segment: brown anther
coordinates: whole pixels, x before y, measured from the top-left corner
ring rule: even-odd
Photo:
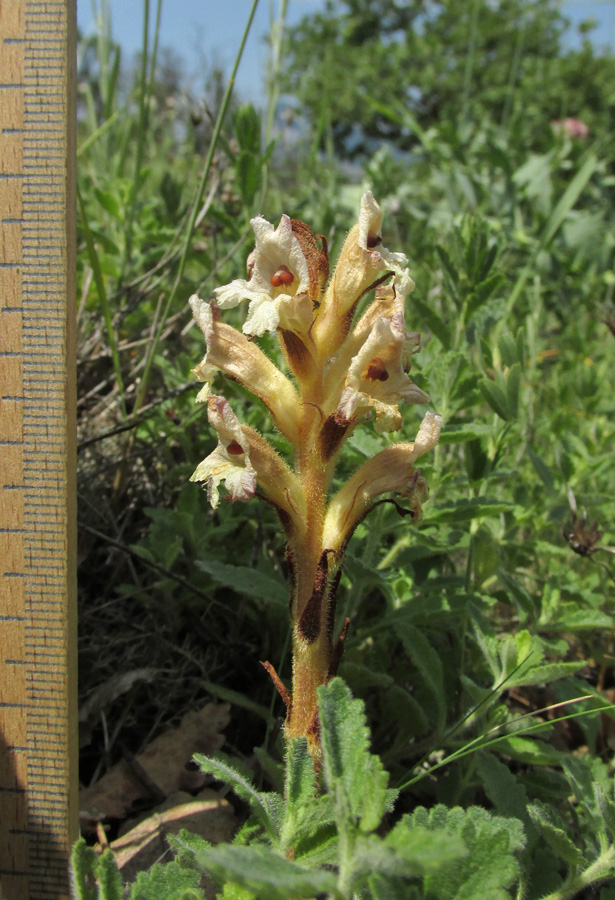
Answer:
[[[366,368],[364,376],[366,379],[374,381],[379,381],[383,382],[388,380],[389,374],[382,359],[378,357],[374,357]]]
[[[290,285],[295,280],[293,275],[286,265],[280,265],[274,274],[270,279],[270,283],[275,287],[279,287],[282,285]]]
[[[369,232],[367,238],[367,248],[371,250],[375,248],[382,243],[382,237],[371,232]]]
[[[231,455],[240,455],[244,453],[244,449],[241,446],[237,441],[233,439],[226,448],[228,453]]]

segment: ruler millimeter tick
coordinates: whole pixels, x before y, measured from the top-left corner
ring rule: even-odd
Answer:
[[[67,862],[70,845],[77,835],[77,773],[75,527],[75,474],[74,183],[75,0],[0,0],[0,896],[9,900],[53,900],[69,898]]]

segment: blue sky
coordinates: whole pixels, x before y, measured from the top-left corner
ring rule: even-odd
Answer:
[[[239,44],[251,4],[248,0],[163,0],[161,44],[172,48],[185,58],[187,72],[191,72],[203,57],[223,67],[229,73]],[[262,105],[263,95],[263,76],[266,53],[263,37],[268,32],[271,15],[276,16],[280,6],[280,0],[260,0],[244,54],[236,83],[239,97]],[[600,24],[593,37],[598,45],[606,44],[615,52],[615,0],[563,0],[564,14],[576,24],[590,17],[596,19]],[[111,16],[113,37],[121,42],[125,56],[130,56],[141,47],[143,0],[108,0]],[[295,24],[305,15],[324,8],[324,0],[290,0],[288,10],[288,23]],[[100,0],[78,0],[78,19],[80,28],[86,33],[94,29],[95,18],[93,4],[100,9]],[[569,37],[571,44],[578,42],[573,27]],[[152,18],[156,5],[155,0],[149,0]]]

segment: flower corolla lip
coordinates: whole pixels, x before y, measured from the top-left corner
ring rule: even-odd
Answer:
[[[309,274],[308,265],[299,241],[293,233],[291,219],[286,215],[282,215],[277,229],[261,215],[252,219],[251,223],[255,236],[255,248],[250,257],[250,280],[237,279],[215,290],[214,296],[218,306],[225,309],[233,307],[245,300],[249,301],[248,315],[243,326],[244,333],[255,336],[275,331],[284,315],[284,307],[309,291]]]
[[[208,403],[208,416],[211,424],[218,434],[218,443],[214,451],[199,464],[189,481],[206,483],[209,503],[215,509],[219,503],[219,484],[224,481],[228,494],[228,498],[232,501],[252,499],[256,490],[257,475],[250,459],[250,447],[238,419],[225,399],[218,396],[211,396]]]

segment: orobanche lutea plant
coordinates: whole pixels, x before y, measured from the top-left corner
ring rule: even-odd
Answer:
[[[205,337],[208,352],[193,372],[204,385],[197,399],[208,404],[208,419],[219,437],[216,449],[197,466],[191,480],[205,484],[212,507],[219,505],[219,484],[224,481],[229,500],[248,500],[257,493],[275,507],[285,532],[291,587],[290,609],[293,631],[292,692],[287,691],[270,663],[264,663],[287,707],[286,738],[306,737],[313,756],[318,754],[317,688],[336,675],[349,622],[334,640],[335,603],[344,551],[357,525],[391,492],[407,499],[414,521],[419,518],[428,487],[414,466],[416,459],[436,446],[441,426],[440,416],[427,412],[414,442],[388,446],[362,465],[333,496],[329,495],[338,453],[354,429],[373,417],[377,433],[392,432],[401,427],[400,403],[425,404],[430,398],[407,377],[413,354],[420,349],[420,335],[405,329],[405,299],[414,287],[404,254],[387,251],[381,241],[382,212],[369,191],[362,196],[358,223],[350,230],[330,280],[327,240],[304,223],[283,215],[277,228],[260,216],[252,219],[256,247],[247,260],[248,280],[238,279],[215,290],[211,302],[192,295],[190,302],[193,314]],[[241,424],[225,398],[210,391],[217,370],[240,383],[264,403],[295,453],[291,465],[284,461],[264,437],[250,427]],[[254,342],[267,332],[275,333],[291,377],[283,373]],[[249,300],[247,317],[241,332],[222,321],[221,311],[235,306]],[[375,298],[353,325],[360,299],[375,288]]]

